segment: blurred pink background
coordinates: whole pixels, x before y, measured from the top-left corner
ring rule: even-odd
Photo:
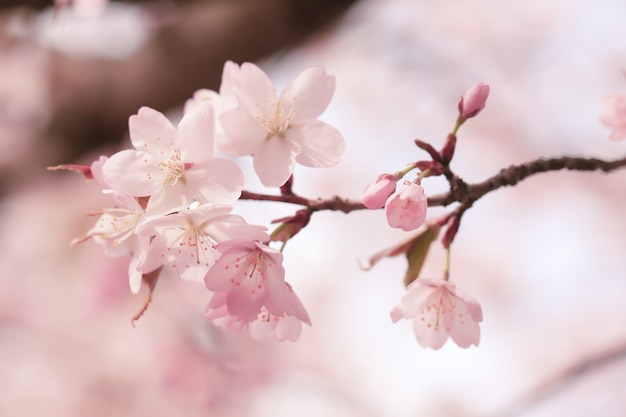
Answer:
[[[452,249],[451,279],[482,303],[485,318],[479,348],[461,349],[449,341],[439,352],[420,348],[407,321],[393,325],[388,314],[403,294],[404,258],[385,259],[369,272],[360,271],[358,262],[408,236],[387,226],[383,212],[315,213],[309,226],[286,245],[286,276],[308,309],[313,323],[297,343],[253,342],[244,334],[225,334],[201,317],[207,299],[176,282],[159,282],[149,311],[132,327],[129,320],[144,300],[128,291],[124,260],[108,259],[92,241],[70,248],[68,242],[86,232],[94,220],[84,214],[101,209],[104,200],[94,185],[86,183],[77,175],[41,172],[4,196],[0,207],[0,416],[270,416],[379,417],[442,416],[626,416],[626,191],[626,171],[609,174],[562,172],[535,176],[512,188],[501,189],[482,198],[466,214]],[[462,127],[452,168],[468,182],[481,181],[505,167],[544,156],[575,155],[612,159],[624,156],[626,143],[608,141],[609,130],[598,121],[604,95],[626,92],[626,3],[618,0],[586,1],[452,1],[371,0],[358,2],[334,28],[294,49],[257,62],[282,86],[306,66],[322,65],[338,78],[335,99],[322,118],[342,131],[349,145],[343,162],[332,170],[295,169],[295,192],[311,198],[338,195],[355,199],[379,173],[397,171],[408,162],[426,157],[412,142],[417,137],[439,147],[455,121],[457,99],[466,88],[480,80],[492,86],[485,111]],[[46,58],[40,50],[62,44],[67,51],[95,50],[102,37],[52,36],[64,19],[52,22],[43,15],[37,27],[10,29],[39,43],[0,60],[0,164],[18,160],[8,152],[25,152],[27,161],[40,161],[36,137],[47,119]],[[296,211],[295,206],[245,201],[235,206],[249,221],[263,224]],[[137,48],[150,36],[150,26],[138,15],[134,21],[106,17]],[[618,358],[551,386],[568,368],[617,348]],[[433,247],[422,275],[438,277],[443,266],[443,249]],[[429,178],[422,183],[430,196],[445,191],[445,181]],[[252,176],[250,160],[241,159],[250,190],[264,191]],[[112,147],[92,151],[84,160],[115,151]],[[176,122],[180,108],[163,109]]]

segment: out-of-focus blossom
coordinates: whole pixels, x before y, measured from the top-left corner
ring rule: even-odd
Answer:
[[[364,206],[370,209],[378,209],[384,207],[389,196],[395,192],[397,180],[395,175],[385,173],[380,175],[375,181],[366,187],[361,200]]]
[[[459,117],[465,119],[476,116],[485,106],[490,90],[490,86],[481,82],[471,87],[463,93],[458,104]]]
[[[390,313],[393,323],[403,318],[413,320],[413,326],[418,342],[424,347],[439,349],[450,336],[459,347],[467,348],[471,345],[478,345],[480,337],[480,329],[478,323],[482,321],[482,309],[479,303],[471,296],[448,281],[419,278],[411,283],[401,301]]]
[[[164,115],[157,111],[147,107],[142,107],[137,114],[130,117],[129,122],[130,137],[135,150],[123,150],[111,156],[103,166],[103,174],[107,183],[115,189],[137,197],[150,197],[146,210],[147,213],[169,211],[184,207],[194,201],[202,203],[229,203],[237,199],[243,186],[243,174],[234,162],[221,158],[214,158],[213,127],[212,108],[202,105],[184,116],[176,129]]]
[[[426,218],[428,203],[427,198],[421,185],[414,182],[406,182],[403,188],[392,194],[387,200],[385,206],[385,212],[389,225],[395,228],[399,228],[405,231],[410,231],[416,229],[423,224]]]
[[[610,140],[621,140],[626,138],[626,94],[622,95],[615,95],[609,96],[604,99],[604,108],[600,116],[601,122],[611,129]]]
[[[19,44],[0,50],[0,167],[11,166],[19,166],[19,172],[23,172],[31,159],[36,150],[35,146],[38,135],[50,118],[51,112],[48,81],[49,57],[47,53],[28,45]]]
[[[233,90],[238,102],[239,108],[224,113],[221,117],[221,124],[229,140],[222,147],[223,151],[237,156],[252,155],[254,169],[263,184],[268,187],[278,187],[284,184],[292,173],[296,162],[307,167],[331,167],[338,163],[345,149],[345,141],[342,135],[333,127],[317,119],[329,104],[335,89],[335,79],[321,67],[310,68],[303,71],[278,95],[270,79],[259,67],[250,63],[243,63],[239,71],[232,73]]]

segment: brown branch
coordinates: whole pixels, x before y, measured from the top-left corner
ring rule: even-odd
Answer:
[[[563,156],[549,159],[540,159],[502,169],[499,173],[482,182],[471,184],[467,184],[459,177],[449,172],[454,178],[449,178],[452,188],[449,192],[433,196],[428,198],[429,207],[440,206],[446,206],[455,202],[462,203],[463,207],[459,214],[471,207],[474,202],[490,192],[505,186],[512,186],[533,175],[566,169],[573,171],[601,171],[607,173],[626,167],[626,157],[617,160],[607,161],[601,159]],[[307,207],[312,211],[330,210],[341,211],[345,213],[365,209],[360,201],[341,198],[337,196],[324,200],[320,199],[314,200],[293,194],[281,195],[272,195],[243,191],[241,200],[252,200],[281,202],[295,204]]]
[[[607,173],[626,166],[626,157],[617,160],[607,161],[595,158],[570,157],[566,156],[548,159],[540,159],[502,169],[499,173],[482,182],[468,185],[454,189],[447,193],[433,196],[429,198],[429,206],[446,206],[454,202],[460,202],[475,201],[490,192],[505,186],[512,186],[529,177],[536,174],[561,170],[582,171],[601,171]]]

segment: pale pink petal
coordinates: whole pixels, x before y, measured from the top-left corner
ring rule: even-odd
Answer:
[[[324,68],[319,66],[303,70],[296,78],[287,84],[281,96],[287,103],[295,99],[294,106],[296,110],[291,119],[290,123],[295,124],[301,121],[309,119],[315,119],[321,115],[328,106],[331,100],[335,90],[335,77],[327,74]]]
[[[259,149],[253,154],[253,162],[254,170],[264,186],[269,187],[280,187],[286,182],[292,173],[295,165],[294,153],[297,152],[297,146],[284,138],[274,137],[269,140]]]
[[[256,116],[267,113],[268,105],[272,105],[276,100],[276,92],[272,83],[268,76],[257,66],[251,63],[243,63],[238,72],[231,72],[234,93],[240,108],[252,115]]]
[[[413,328],[418,341],[423,347],[429,347],[433,349],[440,349],[446,341],[449,335],[441,327],[432,325],[432,323],[436,322],[436,314],[434,311],[430,311],[422,321],[420,317],[416,317],[413,321]]]
[[[311,326],[311,321],[307,311],[302,303],[299,298],[293,290],[289,284],[285,283],[287,288],[286,297],[285,314],[296,317],[298,320],[303,322]]]
[[[185,175],[187,187],[195,192],[188,195],[188,199],[194,199],[202,203],[230,203],[235,201],[240,197],[244,182],[243,173],[237,164],[230,160],[222,158],[214,158],[206,163],[199,165],[195,165],[188,169]]]
[[[280,318],[276,324],[274,331],[275,336],[278,341],[288,340],[293,342],[297,341],[300,336],[302,332],[302,325],[300,320],[295,317],[291,316],[286,316]]]
[[[190,99],[186,100],[184,107],[184,115],[194,110],[197,106],[208,105],[215,109],[221,107],[221,99],[220,95],[216,92],[208,89],[203,88],[196,91]]]
[[[300,164],[310,167],[330,167],[338,164],[345,150],[346,145],[345,140],[338,130],[322,121],[316,120],[310,120],[297,125],[286,131],[286,137],[299,144],[301,149],[295,160]]]
[[[456,344],[462,348],[466,348],[472,345],[478,346],[480,338],[480,328],[478,323],[469,316],[464,317],[460,317],[455,320],[450,335]]]
[[[115,189],[138,197],[152,195],[162,188],[165,178],[165,174],[159,169],[158,164],[149,153],[140,151],[128,150],[124,150],[113,155],[103,164],[102,171],[105,182]]]
[[[233,88],[233,79],[240,70],[240,66],[232,61],[226,61],[223,68],[222,78],[220,87],[221,105],[223,106],[218,109],[222,111],[233,109],[237,107],[237,100]]]
[[[151,196],[146,207],[146,215],[152,216],[153,215],[164,214],[174,212],[187,206],[191,201],[187,196],[189,193],[188,187],[183,182],[180,181],[164,187],[163,186]]]
[[[234,109],[226,112],[220,116],[220,123],[224,132],[225,136],[218,141],[218,149],[231,155],[238,156],[251,155],[263,144],[268,136],[268,132],[260,123],[247,113],[238,109]]]
[[[214,156],[214,124],[213,111],[210,106],[197,106],[196,108],[184,115],[178,126],[178,145],[180,149],[182,160],[186,163],[200,163],[208,160]]]
[[[176,141],[177,132],[175,128],[169,120],[161,113],[149,107],[141,107],[136,115],[129,116],[129,129],[131,142],[135,148],[140,151],[147,151],[156,156],[163,154],[170,155]]]
[[[475,298],[465,291],[455,286],[454,286],[449,290],[454,296],[460,299],[461,303],[463,303],[467,309],[473,320],[480,323],[483,319],[482,307]]]

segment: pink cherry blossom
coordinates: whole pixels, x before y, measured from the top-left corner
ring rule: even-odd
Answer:
[[[428,203],[427,198],[421,185],[413,182],[412,183],[406,182],[403,188],[395,192],[386,200],[385,211],[389,226],[399,228],[405,231],[410,231],[416,229],[423,224],[426,218]]]
[[[208,305],[204,316],[212,320],[213,324],[225,330],[237,332],[247,328],[249,334],[255,340],[264,340],[273,337],[280,341],[296,341],[301,334],[303,321],[310,326],[310,321],[306,312],[300,301],[289,285],[285,283],[287,294],[288,303],[293,304],[299,315],[306,318],[306,320],[300,320],[297,316],[284,314],[280,316],[275,316],[268,312],[263,305],[254,320],[250,322],[243,321],[240,317],[230,315],[228,311],[227,302],[227,292],[218,292],[213,294]]]
[[[220,205],[204,204],[180,210],[176,213],[163,216],[155,216],[144,220],[136,229],[138,235],[151,237],[150,245],[147,249],[144,261],[138,267],[139,271],[148,272],[161,265],[166,265],[174,269],[181,278],[191,283],[198,283],[202,284],[206,274],[220,254],[215,248],[218,243],[234,239],[250,239],[269,240],[265,227],[249,224],[240,216],[230,213],[232,207],[228,205]]]
[[[238,156],[252,155],[255,172],[266,187],[277,187],[283,185],[293,172],[295,163],[310,167],[331,167],[338,163],[345,149],[345,141],[342,135],[333,127],[317,119],[329,104],[335,89],[335,78],[327,74],[322,67],[315,67],[303,70],[278,96],[272,83],[266,74],[254,64],[244,62],[238,72],[233,72],[233,89],[240,108],[225,113],[219,118],[229,141],[223,145],[222,151]]]
[[[130,137],[135,150],[124,150],[113,155],[103,165],[103,174],[106,181],[115,189],[136,197],[150,197],[146,210],[150,213],[173,211],[196,201],[203,203],[228,203],[237,199],[243,186],[243,176],[238,166],[230,160],[214,157],[213,129],[214,129],[212,110],[209,106],[201,106],[184,116],[176,129],[164,115],[157,111],[147,107],[142,107],[137,114],[130,117],[129,122]]]
[[[480,113],[485,106],[490,90],[490,86],[481,82],[472,86],[462,94],[458,106],[459,116],[464,119],[473,117]]]
[[[380,174],[376,181],[366,187],[361,200],[364,206],[370,209],[378,209],[384,207],[389,196],[395,192],[397,180],[394,174]]]
[[[476,300],[464,291],[458,288],[453,284],[443,280],[435,280],[424,278],[419,278],[411,283],[401,301],[390,313],[393,323],[403,318],[413,320],[413,328],[419,343],[424,347],[439,349],[450,336],[459,347],[467,348],[471,345],[478,345],[480,337],[480,329],[478,323],[482,321],[482,308]]]
[[[256,319],[264,307],[271,316],[280,317],[291,314],[301,321],[311,323],[307,313],[291,289],[284,281],[284,269],[282,265],[283,257],[281,253],[257,241],[247,240],[234,240],[221,243],[216,247],[222,254],[206,275],[205,280],[206,287],[210,290],[216,292],[225,292],[228,315],[235,317],[239,321],[250,322]]]
[[[626,94],[622,95],[614,95],[604,98],[604,109],[600,116],[600,121],[612,130],[610,137],[611,140],[621,140],[626,138]]]

